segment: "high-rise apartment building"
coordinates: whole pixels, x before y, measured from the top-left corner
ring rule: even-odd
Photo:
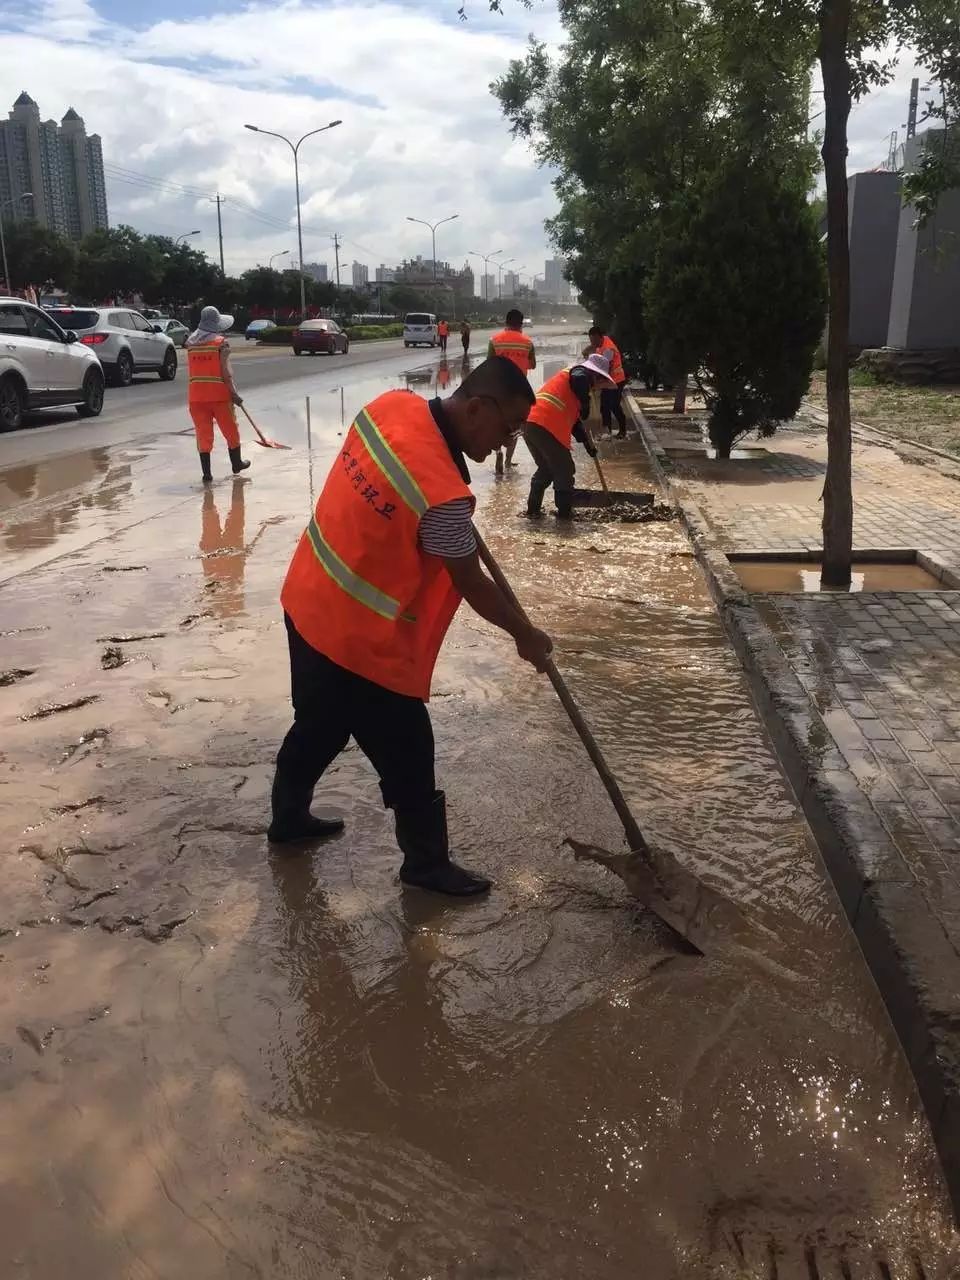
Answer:
[[[396,270],[392,268],[388,268],[384,263],[375,268],[375,281],[378,283],[393,283],[396,279]]]
[[[7,120],[0,122],[0,200],[4,206],[4,216],[13,220],[30,218],[62,235],[76,239],[109,225],[101,141],[98,135],[87,136],[82,118],[70,107],[59,126],[53,120],[41,121],[39,107],[25,90],[16,100]]]
[[[304,263],[304,274],[317,283],[328,283],[328,265],[325,263],[314,262]]]
[[[505,271],[503,275],[502,292],[502,296],[506,298],[517,298],[520,282],[520,278],[518,272],[512,271]]]
[[[479,295],[483,300],[490,301],[497,299],[497,278],[491,273],[481,275]]]
[[[569,282],[564,278],[565,261],[559,258],[545,260],[543,291],[546,296],[557,302],[569,302],[571,298],[571,291]]]
[[[355,289],[360,288],[365,288],[369,281],[369,269],[367,265],[354,261],[351,267],[352,284]]]

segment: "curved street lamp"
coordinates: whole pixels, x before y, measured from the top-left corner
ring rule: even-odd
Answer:
[[[264,129],[252,124],[244,124],[247,130],[277,138],[285,142],[291,149],[294,161],[299,263],[301,310],[301,320],[306,317],[305,282],[303,264],[303,255],[298,155],[300,147],[304,141],[311,137],[340,125],[343,121],[338,119],[330,122],[325,126],[312,130],[305,134],[295,143],[284,135]]]
[[[9,199],[0,203],[0,255],[2,259],[4,282],[5,289],[9,292],[12,288],[9,276],[5,244],[3,233],[3,209],[9,206],[13,206],[28,199],[33,199],[33,192],[26,192],[17,197]]]
[[[190,237],[202,234],[200,230],[193,230],[193,231],[177,236],[174,242],[175,246],[179,246],[180,243]]]
[[[290,250],[282,250],[284,251],[279,251],[271,255],[268,260],[268,269],[272,269],[272,263],[274,259],[280,256],[285,256],[289,254]]]
[[[485,255],[476,251],[468,251],[468,255],[480,258],[484,264],[484,278],[483,282],[484,288],[483,300],[487,302],[486,280],[488,263],[504,251],[502,250],[497,250],[490,254]]]
[[[437,271],[436,248],[436,229],[443,224],[457,219],[460,215],[456,213],[434,223],[408,216],[405,220],[425,226],[431,230],[432,238],[433,289],[435,308],[437,304]]]
[[[498,300],[502,298],[502,276],[503,268],[510,263],[515,261],[515,256],[501,261],[496,264],[498,268]]]

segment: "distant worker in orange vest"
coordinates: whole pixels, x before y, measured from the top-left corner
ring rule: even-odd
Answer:
[[[396,837],[404,858],[399,872],[401,883],[461,898],[488,891],[490,881],[457,865],[450,857],[444,793],[436,787],[433,734],[427,707],[434,664],[446,632],[463,598],[485,619],[513,636],[519,655],[541,672],[552,649],[552,640],[523,617],[481,568],[472,522],[474,503],[464,455],[479,463],[521,429],[534,399],[528,383],[508,360],[489,358],[472,371],[449,398],[427,401],[408,391],[386,391],[359,412],[340,447],[310,522],[293,557],[281,594],[290,652],[294,722],[278,753],[268,840],[282,845],[329,836],[344,828],[341,820],[313,816],[310,810],[315,785],[352,736],[377,771],[384,805],[394,810]]]
[[[447,343],[449,335],[449,327],[448,322],[444,319],[440,319],[437,330],[441,352],[445,353],[447,349]]]
[[[613,385],[606,359],[595,352],[577,365],[561,371],[546,381],[536,395],[535,403],[528,413],[523,437],[538,467],[531,480],[526,513],[530,519],[542,516],[542,501],[548,487],[553,484],[557,515],[562,520],[572,519],[575,466],[571,442],[575,438],[582,443],[591,457],[596,457],[597,450],[582,422],[590,415],[590,389],[598,383],[603,387]]]
[[[510,360],[526,375],[536,367],[536,356],[533,340],[522,332],[523,314],[519,309],[511,309],[505,316],[505,328],[491,338],[488,345],[488,356],[501,356]],[[504,474],[504,460],[502,451],[496,450],[496,474]],[[506,467],[515,466],[512,460],[516,445],[515,439],[507,448],[506,457]]]
[[[235,384],[229,358],[229,345],[223,335],[233,325],[233,315],[223,315],[213,306],[203,307],[197,329],[190,334],[184,343],[188,361],[188,409],[194,424],[204,484],[212,482],[211,460],[214,438],[213,427],[215,421],[227,443],[233,473],[237,474],[250,466],[250,462],[242,460],[239,433],[234,407],[243,403]]]
[[[622,404],[622,395],[627,378],[619,348],[600,326],[592,326],[588,333],[592,350],[609,358],[611,376],[616,385],[612,388],[601,389],[600,400],[601,421],[605,430],[610,431],[612,417],[616,418],[619,430],[616,437],[623,439],[626,435],[626,420]]]

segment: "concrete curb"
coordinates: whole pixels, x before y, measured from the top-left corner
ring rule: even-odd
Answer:
[[[747,676],[753,696],[783,768],[807,820],[913,1072],[940,1157],[955,1216],[960,1222],[960,960],[913,876],[870,805],[836,743],[730,563],[720,540],[679,478],[632,394],[625,397],[657,478],[677,508],[728,635]]]

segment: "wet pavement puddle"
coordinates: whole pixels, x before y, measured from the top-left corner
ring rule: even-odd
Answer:
[[[608,872],[573,860],[565,836],[619,850],[619,824],[552,692],[483,621],[461,610],[440,661],[431,705],[454,845],[498,882],[491,899],[465,908],[399,891],[396,850],[371,769],[355,748],[343,753],[318,791],[318,806],[344,811],[349,832],[303,860],[270,859],[263,834],[273,757],[288,720],[288,672],[277,593],[288,560],[350,415],[386,381],[370,376],[310,397],[311,450],[301,384],[288,402],[277,388],[250,399],[259,425],[295,449],[256,456],[247,481],[198,485],[190,440],[165,436],[129,452],[129,489],[69,541],[116,458],[62,495],[77,519],[58,545],[55,496],[42,565],[1,585],[0,669],[21,677],[0,687],[0,833],[6,853],[0,948],[0,1273],[26,1277],[293,1277],[622,1278],[951,1277],[960,1259],[924,1118],[891,1029],[761,730],[700,574],[677,524],[530,526],[520,516],[532,465],[521,446],[518,471],[497,480],[491,464],[473,467],[482,530],[526,608],[556,639],[558,660],[645,830],[733,903],[752,928],[749,954],[722,948],[700,960],[680,954]],[[611,487],[651,491],[637,445],[604,444]],[[147,480],[162,471],[175,499],[156,509]],[[27,722],[31,710],[96,697],[99,701]],[[0,536],[4,566],[16,562],[6,525]],[[433,394],[436,366],[413,389]],[[104,668],[105,645],[123,660]]]

